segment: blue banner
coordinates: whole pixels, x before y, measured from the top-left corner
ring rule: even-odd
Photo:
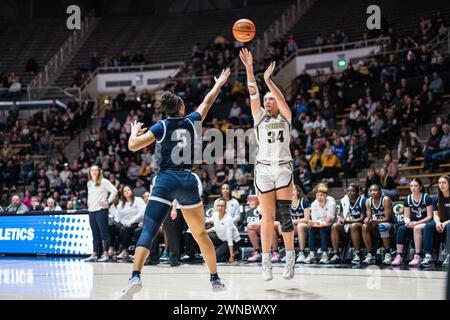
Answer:
[[[92,234],[89,223],[89,218],[88,214],[83,214],[69,215],[65,214],[63,215],[24,215],[0,216],[0,253],[29,254],[46,254],[69,255],[78,255],[91,254],[93,249],[92,240]]]

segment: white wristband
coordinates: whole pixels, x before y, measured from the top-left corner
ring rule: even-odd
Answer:
[[[255,81],[251,82],[247,82],[247,86],[250,87],[257,87],[257,82]]]
[[[257,94],[250,95],[250,99],[253,100],[255,100],[259,98],[259,92],[255,93]]]

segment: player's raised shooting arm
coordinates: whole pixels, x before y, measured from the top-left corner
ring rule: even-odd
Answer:
[[[280,89],[276,86],[270,77],[272,74],[275,68],[275,62],[272,62],[264,73],[264,79],[269,89],[276,101],[280,112],[286,119],[290,121],[292,118],[292,113],[285,99],[283,94]]]
[[[135,122],[131,124],[131,133],[129,138],[128,145],[129,150],[135,152],[140,150],[145,147],[150,145],[155,141],[155,137],[153,133],[145,128],[142,128],[142,123],[135,121]]]
[[[261,101],[257,84],[253,68],[253,60],[251,52],[247,48],[241,49],[239,54],[240,58],[244,65],[246,69],[247,81],[247,85],[250,95],[250,99],[251,111],[253,118],[261,111]]]
[[[214,78],[215,80],[215,84],[211,90],[205,97],[203,101],[197,109],[196,111],[201,114],[202,121],[205,119],[207,114],[214,102],[217,98],[220,92],[221,87],[226,83],[231,73],[229,68],[222,70],[222,72],[219,78]]]

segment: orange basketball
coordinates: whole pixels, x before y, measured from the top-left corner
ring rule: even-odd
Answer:
[[[240,19],[234,23],[232,30],[233,35],[236,39],[237,40],[241,42],[247,42],[251,41],[254,37],[256,32],[256,28],[254,24],[251,20],[247,19]]]

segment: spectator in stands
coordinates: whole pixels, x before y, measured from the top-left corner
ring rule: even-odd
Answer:
[[[120,227],[119,231],[122,250],[116,259],[128,259],[129,255],[128,249],[131,244],[131,238],[135,231],[143,220],[146,205],[144,201],[141,197],[135,196],[130,186],[127,185],[123,187],[120,200],[115,213],[115,220],[120,223],[115,226]]]
[[[443,263],[443,267],[448,267],[449,263],[450,234],[450,176],[444,175],[439,178],[438,182],[439,190],[437,200],[434,204],[433,209],[433,219],[425,225],[423,237],[424,241],[424,248],[425,256],[423,260],[420,264],[420,267],[427,268],[435,266],[432,254],[433,253],[434,241],[435,237],[440,235],[446,238],[447,256]]]
[[[393,178],[390,176],[385,168],[381,168],[379,171],[380,180],[381,184],[380,185],[382,189],[382,193],[387,196],[393,201],[397,201],[398,197],[398,192],[396,184]]]
[[[229,171],[229,183],[231,188],[236,188],[238,184],[242,181],[244,173],[244,172],[238,163],[234,163],[232,168]]]
[[[26,72],[32,74],[32,75],[36,75],[38,72],[38,68],[39,70],[38,64],[35,60],[34,58],[31,58],[27,61],[26,66]]]
[[[438,133],[438,128],[435,126],[433,126],[430,131],[430,138],[429,138],[424,150],[424,168],[427,169],[431,168],[433,163],[432,161],[432,157],[435,153],[439,152],[439,147],[441,139],[441,137]]]
[[[135,184],[138,179],[139,179],[139,175],[140,167],[137,165],[135,161],[132,161],[127,171],[127,176],[131,184]]]
[[[31,158],[30,154],[28,153],[27,153],[24,160],[22,161],[21,162],[21,170],[22,168],[20,175],[21,178],[28,186],[33,178],[34,174],[34,162]]]
[[[287,50],[289,55],[298,50],[298,46],[296,40],[295,40],[293,35],[292,34],[288,37],[287,46]]]
[[[309,233],[309,247],[310,251],[309,255],[305,258],[304,263],[309,264],[316,260],[316,235],[318,231],[320,234],[320,241],[322,254],[319,263],[326,264],[329,262],[328,257],[328,250],[331,227],[335,219],[336,206],[336,202],[334,198],[328,195],[328,185],[321,183],[316,186],[316,198],[311,205],[311,220],[307,222],[310,228]]]
[[[0,154],[3,160],[4,159],[9,159],[11,158],[13,154],[13,150],[8,140],[5,140],[3,143],[3,145]]]
[[[240,107],[236,101],[234,101],[228,117],[230,122],[235,125],[242,124],[241,118],[242,112],[241,108]]]
[[[22,203],[21,203],[19,195],[13,195],[11,198],[11,204],[7,207],[5,211],[12,214],[23,214],[29,211],[29,208],[25,205]]]
[[[313,178],[309,165],[308,161],[303,157],[300,162],[299,169],[298,177],[299,181],[296,181],[295,184],[300,185],[304,194],[307,194],[313,190]]]
[[[54,137],[50,135],[50,131],[49,130],[45,130],[45,133],[40,136],[39,144],[38,148],[38,152],[41,154],[46,153],[48,154],[52,152],[54,145],[53,138]]]
[[[146,63],[145,58],[141,51],[139,49],[134,56],[132,60],[132,65],[145,65]]]
[[[393,178],[395,182],[396,180],[397,182],[399,172],[398,169],[398,165],[392,160],[392,156],[390,153],[386,153],[384,157],[384,163],[383,168],[386,169],[387,174]]]
[[[320,149],[319,144],[315,144],[314,149],[314,153],[309,162],[312,174],[314,179],[320,179],[323,175],[323,166],[325,155],[323,155],[321,148]]]
[[[108,208],[115,198],[118,191],[110,182],[103,177],[103,173],[99,167],[95,165],[91,167],[90,174],[90,179],[87,185],[88,191],[88,206],[90,225],[93,235],[93,254],[84,261],[86,262],[107,262],[111,259],[108,254],[111,239],[108,227]],[[100,250],[101,240],[103,241],[103,256],[98,260],[97,254]]]
[[[343,163],[343,167],[346,177],[355,177],[356,175],[356,171],[359,167],[359,162],[360,157],[358,144],[357,139],[355,136],[351,136],[345,158],[342,162]]]
[[[214,226],[206,230],[208,234],[214,231],[217,237],[212,238],[213,242],[215,242],[217,262],[227,262],[234,265],[237,264],[237,259],[239,255],[239,248],[242,246],[243,242],[238,231],[236,226],[233,222],[232,216],[227,214],[226,213],[227,204],[225,199],[219,198],[216,204],[217,210],[213,214],[212,219]]]
[[[381,185],[381,179],[380,177],[376,172],[374,168],[368,168],[367,170],[367,174],[364,191],[365,192],[365,196],[368,197],[368,192],[371,185]]]
[[[380,185],[372,184],[369,190],[370,196],[366,202],[366,217],[362,229],[363,240],[367,250],[366,256],[362,263],[369,265],[375,263],[375,252],[373,248],[374,241],[381,239],[385,254],[384,260],[382,262],[383,264],[390,265],[392,261],[390,244],[391,236],[393,235],[394,227],[392,223],[392,202],[389,197],[382,195],[382,191]]]
[[[338,183],[339,177],[338,175],[341,168],[341,164],[338,158],[333,152],[331,148],[327,148],[325,156],[322,156],[322,161],[323,169],[321,174],[321,178],[326,180],[325,181],[330,185],[334,185]]]
[[[423,230],[427,222],[431,221],[433,217],[433,202],[431,196],[424,192],[424,186],[420,179],[414,178],[410,183],[411,194],[407,196],[404,202],[404,207],[403,214],[405,223],[398,228],[396,238],[397,250],[397,254],[391,266],[399,266],[403,264],[404,256],[404,248],[406,243],[413,237],[415,249],[415,254],[413,259],[407,264],[411,267],[417,267],[421,261],[422,239]]]
[[[212,182],[209,175],[207,171],[202,171],[200,178],[201,178],[203,193],[206,198],[211,194],[213,193],[213,189]]]
[[[430,82],[429,89],[433,94],[435,100],[438,101],[443,94],[444,92],[444,84],[442,78],[435,72],[433,72],[433,80]]]
[[[213,190],[215,193],[219,193],[221,189],[224,184],[228,184],[228,171],[225,166],[224,164],[217,164],[216,177],[213,184]]]
[[[134,196],[138,197],[142,197],[147,190],[143,185],[144,183],[141,179],[137,179],[139,180],[136,180],[136,186],[133,190],[133,192]]]
[[[97,68],[99,68],[101,65],[100,61],[100,57],[99,57],[97,52],[95,51],[93,54],[93,55],[90,60],[90,70],[91,72],[95,72]]]
[[[31,203],[30,212],[35,211],[43,211],[44,209],[41,205],[38,199],[38,197],[34,196],[31,199]]]
[[[433,167],[437,166],[441,163],[447,163],[450,158],[450,125],[446,123],[442,125],[443,134],[440,140],[439,146],[439,150],[431,156]]]
[[[19,77],[15,76],[12,81],[8,89],[7,98],[13,100],[19,99],[22,88],[22,85],[20,81],[19,82]]]
[[[119,59],[119,66],[129,66],[131,65],[131,61],[129,56],[126,50],[123,50],[120,58]]]
[[[239,203],[236,199],[232,197],[232,193],[229,184],[223,184],[221,188],[221,193],[220,198],[215,201],[214,204],[214,210],[218,212],[217,204],[219,203],[220,199],[222,199],[226,201],[226,214],[230,216],[234,224],[237,226],[240,224],[240,220],[241,220]]]
[[[62,208],[58,205],[60,204],[55,204],[55,200],[52,198],[48,198],[47,201],[47,205],[44,209],[44,211],[62,211]]]
[[[21,200],[21,203],[25,205],[29,208],[31,208],[31,194],[30,190],[26,190],[24,195]]]
[[[43,169],[42,168],[39,172],[37,179],[35,181],[34,186],[34,190],[38,192],[41,191],[45,193],[46,195],[50,190],[50,183],[48,178],[45,173],[45,170]]]

